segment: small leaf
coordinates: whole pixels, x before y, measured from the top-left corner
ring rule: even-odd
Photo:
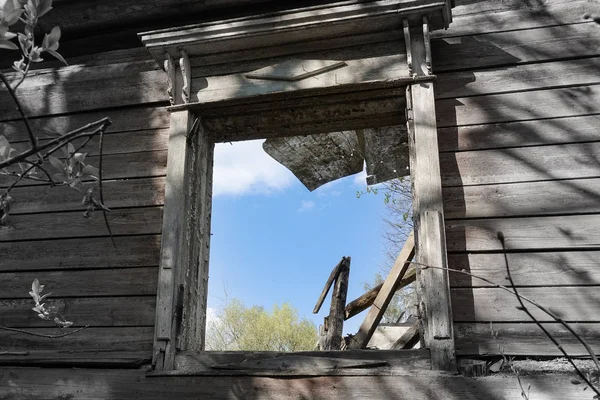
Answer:
[[[56,51],[52,49],[46,49],[47,52],[56,58],[64,64],[68,66],[69,65],[65,59]]]
[[[67,157],[69,157],[73,154],[75,153],[75,148],[73,144],[69,142],[66,147],[67,147],[67,153],[68,151]]]
[[[50,155],[48,158],[50,163],[54,169],[61,173],[65,174],[65,167],[63,163],[57,158],[54,156]]]
[[[88,153],[75,153],[72,158],[75,162],[82,163],[84,161],[87,154]]]
[[[577,380],[579,379],[574,378],[570,380],[571,384],[576,385],[582,384],[581,383],[581,381]]]
[[[59,47],[59,40],[61,36],[61,32],[60,27],[56,26],[55,26],[50,33],[51,34],[46,34],[43,40],[42,46],[43,50],[49,51],[51,50],[56,51]]]
[[[99,179],[99,169],[90,165],[86,165],[83,169],[82,173],[83,173],[84,176],[89,176],[97,180]]]
[[[44,15],[52,9],[52,0],[41,0],[37,8],[38,19]]]
[[[0,39],[0,49],[17,50],[20,48],[14,43],[8,40]]]

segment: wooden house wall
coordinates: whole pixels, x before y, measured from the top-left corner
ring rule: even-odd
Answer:
[[[458,0],[450,30],[437,34],[433,43],[434,71],[438,76],[436,99],[449,263],[453,269],[469,271],[501,284],[507,284],[505,260],[497,232],[502,232],[506,238],[507,260],[519,292],[550,308],[566,321],[577,323],[574,328],[586,337],[596,351],[600,351],[600,139],[600,26],[591,19],[600,16],[598,4],[583,0],[530,0],[488,1]],[[516,297],[484,282],[457,274],[451,274],[452,303],[457,353],[461,355],[497,354],[538,355],[556,355],[560,353],[518,306]],[[561,340],[571,355],[587,354],[564,329],[541,312],[533,311],[536,318]],[[500,333],[496,339],[491,334],[491,329]]]
[[[66,132],[104,117],[111,117],[112,123],[105,136],[103,164],[105,203],[112,210],[107,216],[117,247],[112,244],[101,213],[95,212],[92,218],[83,218],[82,195],[66,187],[41,186],[31,181],[24,181],[11,193],[15,201],[10,218],[10,228],[0,228],[0,325],[40,334],[60,334],[51,322],[40,320],[31,309],[33,304],[28,292],[35,277],[45,286],[45,292],[53,292],[45,304],[57,306],[76,327],[90,325],[87,329],[61,339],[49,339],[0,329],[0,362],[43,363],[46,358],[92,362],[134,362],[151,359],[162,213],[167,134],[169,122],[164,74],[143,48],[92,55],[70,60],[71,66],[55,69],[36,70],[19,88],[20,97],[25,98],[31,125],[40,138],[50,138],[55,133]],[[9,139],[16,148],[27,148],[27,136],[9,96],[1,95],[0,100],[0,133]],[[88,144],[86,162],[98,166],[98,140]],[[2,176],[0,187],[5,188],[12,180]]]

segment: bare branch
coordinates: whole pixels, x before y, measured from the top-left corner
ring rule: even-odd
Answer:
[[[51,335],[41,334],[21,329],[5,327],[4,326],[0,326],[0,330],[3,330],[17,332],[26,334],[38,337],[51,338],[51,339],[63,337],[71,335],[89,327],[89,325],[87,325],[77,329],[71,330],[67,332],[57,335]]]
[[[103,217],[114,248],[117,248],[108,220],[103,194],[102,170],[103,156],[103,148],[104,130],[100,131],[99,150],[98,185],[100,201],[102,208]]]
[[[573,360],[564,349],[560,343],[553,336],[533,315],[525,305],[513,281],[509,266],[503,233],[499,232],[498,237],[502,245],[508,279],[512,289],[520,305],[520,310],[524,311],[528,316],[543,332],[561,352],[567,359],[581,379],[600,397],[600,391],[593,385],[576,365]]]
[[[78,135],[96,126],[101,125],[100,129],[104,129],[111,124],[110,118],[106,117],[69,132],[36,147],[33,147],[11,158],[0,163],[0,169],[14,164],[23,161],[27,158],[37,153],[55,146],[57,146],[48,152],[46,156],[57,150],[73,139]]]

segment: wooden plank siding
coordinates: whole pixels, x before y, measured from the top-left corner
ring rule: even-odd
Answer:
[[[575,329],[582,333],[596,351],[600,350],[600,338],[598,334],[600,270],[597,253],[600,249],[600,101],[600,28],[584,15],[597,15],[599,6],[586,1],[551,0],[542,2],[458,0],[450,30],[436,33],[432,43],[434,72],[438,75],[436,101],[449,267],[458,271],[464,270],[501,284],[507,284],[505,260],[497,232],[504,233],[509,266],[519,292],[552,309],[567,321],[576,322]],[[518,311],[515,297],[480,280],[452,272],[450,278],[457,355],[481,355],[500,354],[554,356],[560,353],[523,312]],[[586,356],[585,350],[560,325],[533,308],[533,313],[557,336],[571,355]],[[492,329],[498,332],[496,339],[491,334]]]
[[[52,187],[25,180],[11,192],[16,201],[10,215],[9,227],[0,231],[0,325],[46,335],[56,335],[62,332],[50,322],[42,320],[31,310],[33,303],[28,293],[33,279],[38,279],[52,295],[46,299],[46,306],[54,307],[77,327],[90,326],[72,335],[53,339],[0,329],[0,363],[48,364],[52,361],[103,365],[114,364],[128,365],[150,360],[151,356],[156,297],[169,116],[164,107],[167,103],[165,76],[148,54],[135,50],[108,53],[80,59],[67,68],[35,70],[19,89],[21,96],[27,99],[26,107],[32,127],[42,141],[107,116],[112,120],[103,144],[103,181],[105,203],[111,210],[107,215],[115,242],[113,246],[101,213],[96,210],[90,219],[83,216],[82,195],[65,186]],[[0,131],[18,151],[28,149],[28,138],[8,96],[0,96]],[[98,166],[98,139],[94,139],[87,146],[86,163]],[[4,175],[0,180],[0,188],[6,188],[13,180]],[[14,354],[20,351],[28,355]]]

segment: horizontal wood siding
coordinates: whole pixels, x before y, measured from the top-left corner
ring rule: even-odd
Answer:
[[[436,33],[433,43],[434,68],[439,80],[435,88],[449,266],[457,273],[451,273],[451,289],[457,353],[463,355],[495,354],[536,355],[559,355],[558,351],[524,312],[517,310],[518,302],[514,296],[486,282],[460,273],[469,272],[506,286],[506,261],[521,294],[551,309],[567,321],[578,323],[575,328],[589,340],[595,350],[600,350],[598,292],[600,288],[600,139],[600,28],[585,15],[596,15],[600,10],[597,4],[586,1],[551,0],[542,2],[458,0],[450,30]],[[566,330],[546,315],[532,308],[533,315],[543,322],[573,355],[585,356],[585,351]],[[504,233],[507,253],[506,260],[497,233]]]
[[[0,329],[0,363],[41,364],[54,360],[79,364],[129,364],[151,359],[155,309],[169,117],[164,107],[167,103],[164,74],[148,54],[137,50],[106,53],[101,63],[99,55],[77,60],[66,68],[35,70],[19,89],[24,99],[32,127],[43,141],[104,117],[113,120],[104,139],[103,180],[105,203],[112,210],[106,215],[114,238],[114,247],[101,213],[97,211],[85,219],[81,204],[82,194],[64,186],[50,187],[34,181],[22,181],[11,194],[16,200],[10,216],[9,227],[0,231],[0,325],[40,335],[56,335],[62,332],[50,322],[42,320],[31,309],[34,304],[28,292],[34,279],[38,279],[52,295],[44,301],[47,307],[53,307],[76,327],[88,327],[72,335],[53,339]],[[9,97],[4,92],[0,94],[0,131],[18,151],[27,149],[28,139]],[[87,146],[86,163],[98,166],[98,140],[94,139]],[[13,180],[4,176],[0,180],[0,187],[6,188]]]

